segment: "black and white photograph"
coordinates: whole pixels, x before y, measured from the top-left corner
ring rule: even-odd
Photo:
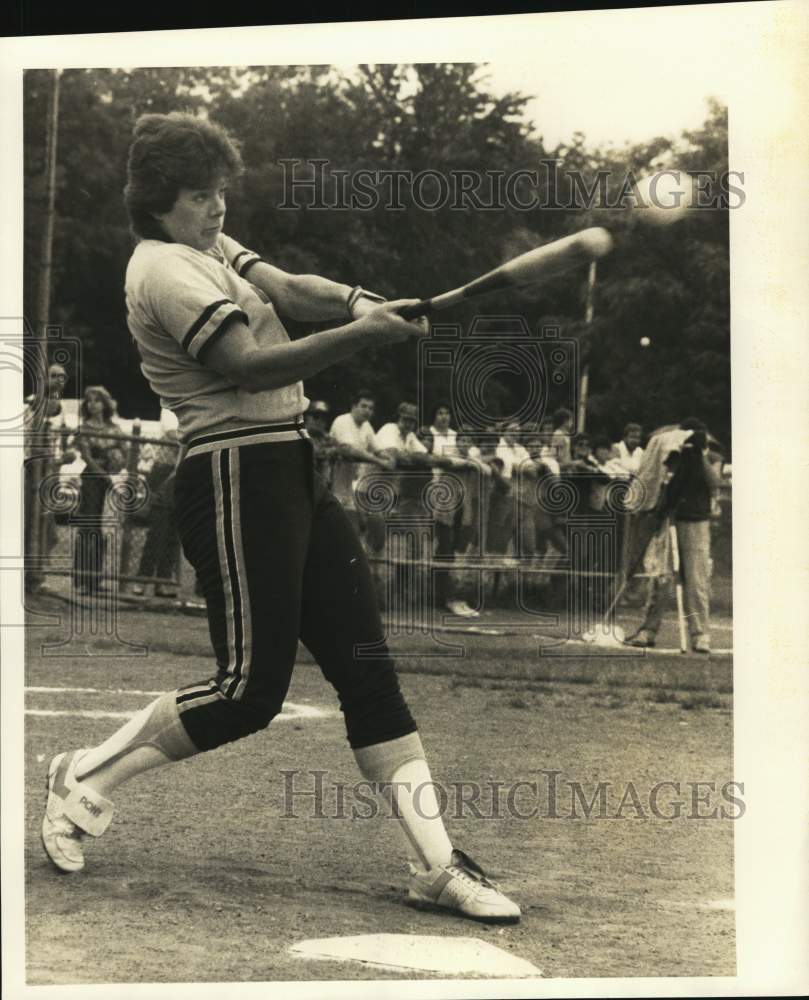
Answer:
[[[7,996],[576,996],[789,994],[809,985],[807,939],[805,539],[807,300],[807,5],[777,2],[3,39],[3,296],[0,311],[2,565],[3,973]]]

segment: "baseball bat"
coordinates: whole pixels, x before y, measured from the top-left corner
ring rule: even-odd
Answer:
[[[402,308],[399,314],[406,319],[411,319],[453,306],[463,300],[506,288],[538,283],[579,265],[606,255],[613,246],[613,239],[605,228],[591,227],[522,254],[462,286],[436,296]]]

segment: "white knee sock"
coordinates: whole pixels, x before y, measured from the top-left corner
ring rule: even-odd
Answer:
[[[392,807],[400,828],[406,839],[408,858],[417,867],[423,870],[450,863],[453,848],[441,817],[432,779],[418,733],[413,733],[398,739],[355,750],[354,754],[361,772],[366,779],[378,786],[379,792]]]

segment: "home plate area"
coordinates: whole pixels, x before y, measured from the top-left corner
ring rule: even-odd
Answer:
[[[502,978],[518,978],[541,977],[542,971],[529,962],[478,938],[447,936],[396,934],[371,934],[358,936],[336,937],[305,940],[290,947],[290,952],[305,959],[350,961],[387,969],[434,973],[449,976],[461,975],[466,976],[475,975]]]

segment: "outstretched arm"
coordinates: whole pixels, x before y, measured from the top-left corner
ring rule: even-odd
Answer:
[[[348,305],[352,290],[350,286],[315,275],[293,275],[261,260],[251,266],[247,275],[248,280],[265,292],[279,311],[293,319],[301,321],[318,321],[340,319],[358,319],[375,308],[380,302],[360,296],[351,306],[350,316]]]
[[[413,300],[401,300],[376,308],[361,319],[318,335],[287,343],[259,346],[249,327],[235,318],[223,333],[211,344],[204,357],[204,365],[223,375],[233,383],[251,392],[283,387],[309,377],[365,347],[401,342],[413,335],[424,335],[427,331],[426,321],[412,322],[402,319],[397,310]]]

